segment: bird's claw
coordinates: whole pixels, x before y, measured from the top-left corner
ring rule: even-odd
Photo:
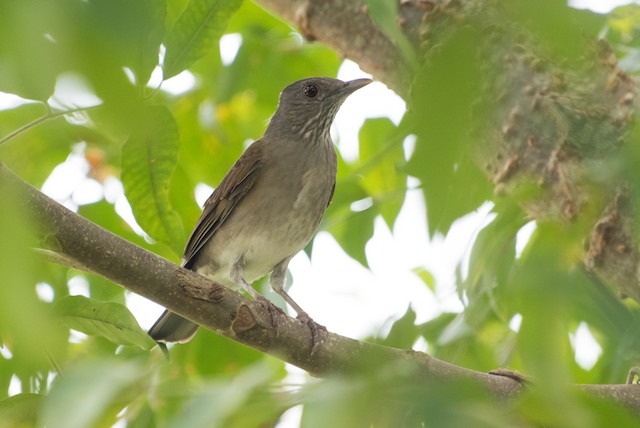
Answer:
[[[271,319],[271,326],[275,329],[276,333],[276,338],[278,334],[278,325],[277,320],[279,315],[284,315],[284,311],[269,300],[262,296],[258,296],[257,301],[269,312]]]
[[[305,312],[301,312],[297,315],[297,319],[307,324],[311,332],[312,342],[312,346],[310,355],[312,355],[318,350],[321,343],[321,332],[325,332],[327,331],[326,327],[317,323]]]

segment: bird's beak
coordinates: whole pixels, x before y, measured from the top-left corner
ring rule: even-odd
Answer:
[[[360,78],[362,79],[357,79],[346,82],[344,86],[340,92],[344,93],[345,94],[350,94],[359,89],[371,83],[372,81],[371,79],[365,78]]]

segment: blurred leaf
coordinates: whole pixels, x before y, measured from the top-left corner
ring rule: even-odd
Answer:
[[[568,313],[565,305],[572,300],[572,294],[580,291],[584,286],[580,277],[574,277],[568,274],[571,264],[578,262],[568,258],[562,247],[557,247],[558,238],[563,237],[562,242],[566,242],[567,233],[557,224],[538,223],[537,233],[531,242],[526,257],[522,257],[514,276],[509,282],[508,293],[504,298],[508,301],[513,298],[514,310],[522,314],[522,321],[518,337],[518,348],[521,353],[525,371],[555,385],[569,383],[566,361],[571,361],[573,357],[567,334]]]
[[[372,207],[359,211],[353,211],[345,206],[340,219],[332,220],[332,224],[328,230],[348,255],[356,260],[368,268],[368,264],[365,252],[365,246],[369,239],[373,236],[374,220],[377,213]]]
[[[430,320],[421,325],[420,326],[421,333],[427,342],[431,343],[436,342],[443,333],[444,329],[449,325],[457,318],[458,314],[454,313],[449,313],[445,312]]]
[[[619,66],[628,73],[637,74],[640,72],[640,5],[636,4],[630,4],[615,8],[607,17],[608,28],[606,34],[606,39],[616,50],[616,55],[619,61]]]
[[[0,287],[0,341],[12,355],[13,372],[26,384],[28,379],[50,369],[49,356],[57,358],[65,351],[66,337],[61,329],[56,326],[49,314],[48,305],[40,300],[35,291],[35,285],[44,267],[44,261],[28,248],[36,246],[31,229],[36,222],[27,213],[22,211],[23,203],[19,201],[22,196],[17,194],[15,190],[7,185],[7,181],[0,181],[0,194],[3,200],[0,204],[0,266],[3,286]],[[34,392],[24,388],[22,392]]]
[[[91,299],[101,301],[107,301],[125,305],[125,288],[118,285],[97,274],[84,273],[84,277],[89,281],[89,294]]]
[[[35,426],[35,422],[43,400],[43,396],[38,394],[20,393],[0,401],[0,428],[9,428],[30,427]]]
[[[178,147],[178,132],[176,123],[170,112],[164,106],[154,106],[147,109],[142,121],[122,147],[122,180],[127,198],[131,204],[136,219],[143,229],[153,238],[170,246],[177,254],[181,253],[184,240],[184,232],[181,221],[170,205],[169,196],[169,182],[175,167]]]
[[[61,64],[59,59],[60,51],[54,40],[45,36],[52,34],[51,22],[55,22],[59,17],[60,10],[55,3],[42,0],[27,0],[16,2],[9,0],[0,0],[0,10],[4,11],[0,15],[0,91],[16,94],[24,98],[45,101],[53,94],[56,77],[61,70]],[[32,13],[35,9],[39,13]]]
[[[624,36],[624,37],[629,44],[634,44],[638,42],[637,36],[640,23],[640,5],[632,3],[633,4],[622,5],[615,8],[606,16],[607,22],[610,27]],[[622,42],[622,39],[617,41]]]
[[[474,125],[470,108],[482,95],[482,68],[478,56],[478,30],[468,25],[458,29],[447,42],[432,51],[419,74],[412,94],[411,109],[405,122],[417,136],[415,150],[408,164],[407,172],[420,179],[427,206],[428,225],[430,236],[437,232],[446,234],[453,222],[465,214],[475,209],[492,194],[487,178],[478,168],[473,160],[474,142],[470,135]]]
[[[145,402],[141,410],[138,411],[135,417],[127,424],[127,428],[154,428],[158,426],[155,419],[155,415],[153,411],[147,402]]]
[[[34,126],[10,139],[0,146],[0,159],[19,175],[36,187],[41,186],[54,168],[68,157],[73,146],[81,141],[89,141],[98,139],[98,133],[91,129],[73,124],[64,117],[57,117]],[[47,111],[43,104],[26,104],[13,109],[0,111],[0,138],[4,137],[13,132],[45,116]],[[24,155],[29,152],[29,156]]]
[[[95,203],[83,205],[79,207],[78,214],[103,227],[113,233],[131,242],[149,249],[151,245],[145,241],[145,239],[135,233],[120,215],[118,215],[114,205],[103,199]]]
[[[278,95],[283,88],[294,81],[311,76],[335,76],[342,61],[336,52],[319,43],[307,44],[300,42],[300,36],[292,32],[291,26],[280,20],[253,2],[245,1],[239,13],[230,20],[228,31],[241,33],[242,43],[233,63],[222,69],[219,80],[215,82],[215,101],[219,103],[248,91],[253,99],[254,108],[259,116],[250,126],[263,123],[274,113],[278,100]],[[269,80],[263,77],[270,76]]]
[[[394,322],[386,338],[380,342],[383,345],[400,349],[411,349],[419,336],[420,331],[419,327],[415,325],[416,317],[416,312],[409,306],[403,316]]]
[[[188,4],[169,34],[165,42],[166,52],[164,63],[164,78],[167,79],[178,74],[189,66],[211,49],[217,48],[217,40],[222,34],[229,20],[242,4],[242,0],[191,0]]]
[[[402,144],[402,138],[398,137],[395,125],[387,118],[368,119],[359,131],[359,171],[362,175],[362,186],[373,199],[388,227],[392,228],[396,218],[402,206],[406,189],[406,175],[398,169],[398,164],[404,161],[404,154]]]
[[[504,293],[504,287],[513,269],[515,262],[515,253],[516,235],[519,229],[526,223],[527,219],[520,208],[506,201],[500,202],[494,210],[497,214],[493,221],[483,228],[475,239],[469,260],[469,264],[467,277],[459,287],[459,293],[466,293],[469,300],[469,306],[465,313],[469,322],[474,325],[482,322],[491,312],[504,316],[504,307],[500,308],[500,302],[504,303],[500,293]]]
[[[111,302],[100,302],[81,296],[67,296],[57,301],[54,307],[54,314],[62,320],[68,327],[89,335],[101,336],[116,344],[137,346],[145,350],[153,348],[156,344],[140,327],[130,311],[123,305]]]
[[[129,17],[136,25],[137,31],[135,34],[136,39],[134,56],[132,61],[131,66],[136,76],[138,85],[142,86],[146,84],[149,79],[152,72],[159,62],[159,57],[160,45],[164,35],[165,29],[164,27],[166,15],[166,0],[140,0],[136,1],[126,1],[134,6],[136,13]]]
[[[47,426],[47,428],[78,428],[108,426],[112,426],[118,413],[127,406],[128,402],[141,386],[141,380],[149,376],[145,366],[130,361],[114,360],[95,360],[85,362],[66,371],[63,377],[59,377],[53,385],[50,393],[44,403],[44,407],[37,426]]]
[[[184,368],[188,368],[188,373],[183,374],[204,377],[208,377],[220,375],[232,375],[265,358],[264,354],[233,341],[225,337],[205,329],[200,329],[195,337],[189,342],[189,346],[174,347],[171,354],[173,362]],[[281,376],[286,375],[283,364]],[[217,352],[222,348],[226,352]]]
[[[167,427],[186,427],[201,428],[227,427],[226,420],[235,414],[245,412],[247,401],[256,390],[265,388],[271,379],[272,371],[267,364],[257,364],[246,369],[225,382],[215,381],[201,388],[185,406],[178,416],[168,423]]]
[[[355,165],[346,163],[338,152],[338,168],[337,179],[333,198],[326,212],[321,225],[321,229],[328,231],[341,246],[347,254],[360,262],[363,266],[367,266],[365,251],[365,246],[373,232],[375,218],[377,214],[377,208],[362,186],[360,178],[355,172]],[[351,210],[355,202],[357,211]]]
[[[383,427],[400,426],[413,427],[430,426],[442,428],[454,428],[466,426],[494,428],[514,426],[511,416],[494,406],[487,405],[489,398],[480,388],[461,379],[455,382],[425,382],[423,376],[418,376],[408,367],[402,364],[390,363],[358,376],[328,378],[322,381],[306,384],[303,390],[304,404],[301,426],[309,428],[324,427]]]
[[[412,270],[414,274],[416,274],[424,283],[431,291],[435,291],[435,286],[436,284],[435,279],[432,273],[421,267],[417,267]]]
[[[578,10],[569,6],[566,2],[551,0],[541,0],[534,3],[526,0],[516,0],[503,4],[508,13],[508,17],[503,17],[527,29],[544,43],[546,47],[554,53],[557,58],[571,64],[575,67],[577,63],[582,62],[585,45],[588,39],[595,39],[605,24],[605,16],[586,10]]]
[[[402,55],[403,59],[416,70],[418,67],[417,56],[412,44],[400,27],[398,23],[398,1],[394,0],[365,0],[370,15],[376,25],[389,39],[398,49]]]
[[[164,24],[166,12],[165,0],[92,0],[87,2],[86,7],[79,7],[78,13],[82,14],[85,19],[87,42],[100,50],[98,55],[109,57],[113,63],[131,68],[136,76],[137,82],[142,87],[146,83],[153,69],[158,63],[160,44],[164,34]]]

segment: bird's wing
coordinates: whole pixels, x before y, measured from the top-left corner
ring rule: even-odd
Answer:
[[[236,162],[206,202],[201,215],[186,245],[183,260],[183,267],[190,268],[195,261],[195,257],[207,242],[213,236],[236,206],[250,190],[260,173],[263,162],[263,148],[259,139],[251,145]]]

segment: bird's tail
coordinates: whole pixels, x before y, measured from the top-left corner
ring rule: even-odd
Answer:
[[[183,343],[189,341],[197,331],[198,325],[178,315],[167,310],[166,310],[149,330],[148,333],[154,340],[166,342],[178,342]]]

